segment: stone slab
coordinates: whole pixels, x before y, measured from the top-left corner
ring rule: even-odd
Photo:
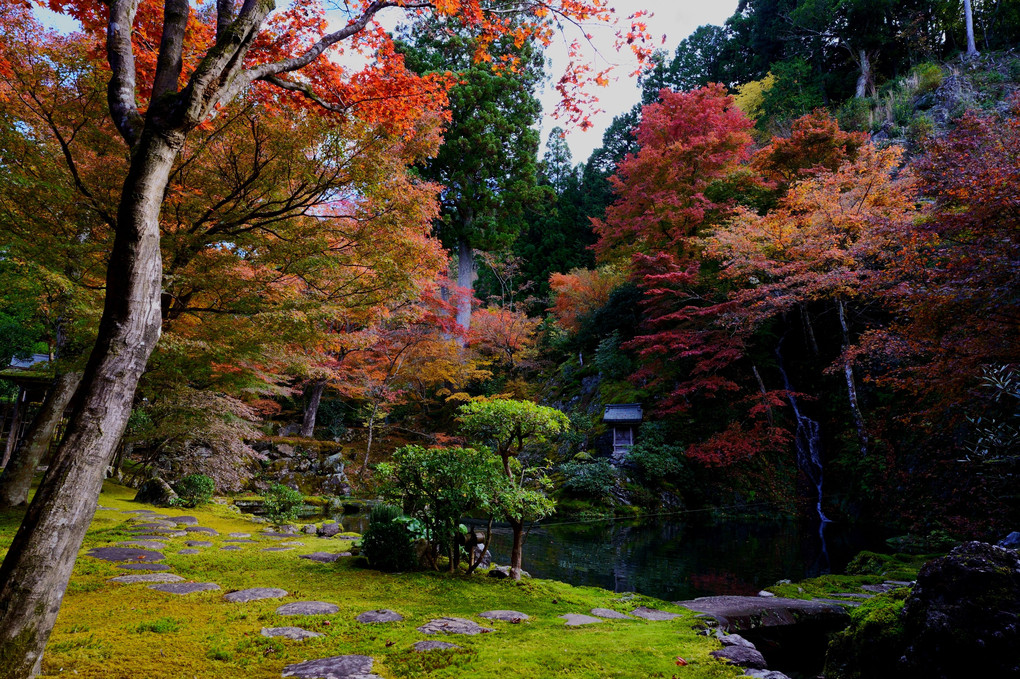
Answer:
[[[492,629],[482,627],[473,621],[468,619],[453,617],[445,617],[432,620],[416,629],[423,634],[452,634],[475,635],[483,633],[492,632]]]
[[[605,622],[602,619],[583,614],[571,614],[558,615],[559,618],[566,620],[565,626],[580,626]]]
[[[525,621],[529,619],[528,615],[519,611],[507,610],[493,610],[483,612],[477,615],[483,618],[514,623]]]
[[[634,619],[630,616],[625,614],[611,609],[603,608],[594,608],[590,611],[593,616],[605,619]]]
[[[212,528],[199,526],[189,526],[184,529],[187,533],[199,533],[211,535],[217,535],[220,533],[218,531]]]
[[[171,530],[175,528],[175,524],[165,523],[161,523],[148,522],[144,523],[134,524],[133,529],[150,530],[164,529]]]
[[[305,546],[305,543],[296,541],[290,541],[286,542],[281,542],[280,545],[283,546],[288,546],[292,547],[301,546]]]
[[[350,556],[350,553],[337,553],[315,552],[310,554],[300,555],[299,558],[311,560],[323,563],[329,563],[334,562],[345,556]]]
[[[223,540],[224,543],[247,544],[256,544],[258,541],[247,539],[227,539]]]
[[[163,542],[168,542],[170,539],[170,537],[161,535],[149,535],[141,534],[139,535],[135,535],[133,539],[142,540],[149,540]]]
[[[323,634],[314,632],[297,627],[289,626],[284,627],[262,628],[261,635],[267,637],[282,637],[297,641],[302,641],[306,639],[325,636]]]
[[[184,595],[206,591],[212,591],[221,589],[216,583],[203,583],[183,582],[181,583],[157,584],[148,586],[151,589],[177,595]]]
[[[282,546],[278,547],[265,548],[260,551],[267,552],[278,552],[293,551],[294,547],[285,547]]]
[[[762,654],[753,647],[741,646],[729,646],[719,650],[710,652],[711,656],[728,662],[728,663],[742,667],[762,670],[767,668],[767,664]]]
[[[196,541],[187,541],[185,544],[190,547],[209,547],[213,546],[213,543],[208,541],[200,541],[194,540]]]
[[[233,532],[228,534],[231,538],[247,538],[252,537],[250,533],[237,532]]]
[[[346,656],[336,656],[303,662],[286,666],[283,671],[282,677],[295,677],[299,679],[380,679],[378,675],[372,674],[373,659],[367,656],[357,655],[350,655]]]
[[[184,516],[169,516],[168,520],[178,525],[191,526],[196,526],[199,522],[197,518],[193,516],[186,515]]]
[[[288,591],[278,588],[249,588],[244,590],[234,591],[223,596],[224,600],[231,602],[239,602],[241,603],[253,601],[267,599],[281,598],[287,596]]]
[[[191,555],[200,554],[202,550],[194,549],[182,549],[178,551],[178,554],[183,555]]]
[[[331,615],[339,612],[339,607],[331,603],[315,601],[300,601],[286,604],[276,609],[276,613],[283,616],[296,615]]]
[[[229,545],[222,547],[221,550],[232,551],[239,551],[243,549],[239,546],[235,545]]]
[[[119,564],[117,568],[129,570],[165,571],[172,569],[169,565],[156,563],[147,563],[139,562],[137,563],[131,563]]]
[[[85,555],[95,558],[112,562],[142,561],[153,562],[163,560],[165,557],[161,552],[142,549],[123,547],[101,547],[92,549]]]
[[[414,650],[418,652],[425,652],[437,650],[445,650],[460,649],[462,647],[452,643],[435,640],[424,640],[415,643],[413,646]]]
[[[715,596],[675,602],[676,604],[707,615],[717,620],[724,631],[735,632],[766,627],[792,626],[797,624],[841,630],[849,621],[849,616],[840,606],[822,602],[775,597],[727,596]]]
[[[183,582],[185,578],[171,573],[151,573],[149,574],[126,575],[109,578],[107,582],[112,582],[122,584],[149,583],[162,583]]]
[[[399,622],[404,620],[403,616],[389,609],[377,609],[379,610],[368,611],[360,614],[355,618],[360,623],[382,623]]]
[[[142,510],[130,510],[124,512],[130,514],[159,514],[154,510],[144,509]]]
[[[640,606],[631,611],[630,615],[647,620],[654,621],[668,621],[680,617],[680,614],[672,613],[643,606]]]

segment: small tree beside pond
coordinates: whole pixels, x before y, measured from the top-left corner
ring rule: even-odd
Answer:
[[[527,449],[542,454],[551,446],[555,438],[569,428],[569,419],[560,411],[530,402],[501,399],[467,403],[459,409],[462,432],[471,440],[491,447],[500,458],[507,484],[496,500],[497,507],[511,527],[513,534],[510,569],[513,580],[520,580],[525,521],[539,520],[553,513],[555,504],[547,495],[550,484],[544,467],[526,466],[520,458]]]

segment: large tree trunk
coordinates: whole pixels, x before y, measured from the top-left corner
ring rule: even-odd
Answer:
[[[309,385],[307,393],[308,397],[308,403],[305,409],[301,428],[300,432],[300,436],[306,438],[313,438],[317,414],[325,386],[325,381],[318,380]]]
[[[458,244],[458,278],[457,283],[462,293],[457,301],[456,323],[465,335],[470,327],[473,296],[473,284],[476,278],[476,271],[474,257],[474,251],[465,240],[460,240]]]
[[[971,0],[964,0],[964,6],[966,33],[967,47],[966,57],[977,57],[979,53],[976,47],[974,31],[972,5]]]
[[[874,83],[870,55],[862,48],[859,52],[858,62],[860,73],[856,85],[855,98],[863,98],[869,93],[874,94]]]
[[[48,449],[55,430],[75,392],[82,377],[80,371],[58,375],[48,394],[26,437],[23,445],[19,447],[0,476],[0,509],[16,507],[26,503],[35,470]]]
[[[524,522],[520,519],[510,519],[509,523],[512,529],[513,535],[513,541],[510,560],[510,577],[517,582],[521,579],[522,560],[523,552],[523,532]]]
[[[851,413],[858,436],[860,453],[862,457],[866,457],[869,444],[868,434],[865,427],[863,415],[859,406],[857,389],[851,363],[847,353],[850,347],[850,337],[844,301],[838,300],[838,314],[842,332],[844,373],[847,386],[847,390]]]
[[[87,527],[93,518],[104,475],[126,426],[139,378],[161,333],[160,300],[162,268],[158,216],[169,174],[184,137],[182,132],[156,133],[147,127],[133,152],[118,211],[118,226],[108,266],[106,299],[97,339],[82,379],[80,403],[69,422],[63,439],[16,535],[0,571],[0,679],[22,679],[33,676],[41,668],[41,660]]]
[[[11,423],[8,435],[5,443],[2,460],[0,460],[0,466],[6,467],[10,460],[17,446],[18,436],[18,431],[21,425],[22,411],[22,401],[27,400],[27,394],[25,390],[19,386],[12,409]]]

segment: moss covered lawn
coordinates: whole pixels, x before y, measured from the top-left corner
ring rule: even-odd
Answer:
[[[220,504],[190,510],[156,509],[160,514],[196,516],[200,525],[216,529],[220,536],[196,534],[170,539],[163,552],[174,573],[190,581],[218,583],[222,590],[179,596],[151,590],[145,583],[126,585],[107,582],[110,577],[134,572],[83,555],[88,548],[129,540],[127,513],[98,511],[77,562],[43,664],[44,676],[72,676],[108,679],[277,678],[287,664],[334,655],[361,654],[375,658],[374,672],[384,677],[458,677],[487,678],[526,677],[685,677],[694,679],[741,676],[741,672],[707,655],[721,646],[714,639],[698,635],[693,612],[643,596],[622,603],[614,592],[541,580],[507,581],[477,575],[469,577],[432,573],[384,574],[365,568],[362,559],[345,558],[329,565],[298,558],[300,554],[318,551],[341,552],[351,543],[301,534],[292,538],[305,544],[285,553],[260,551],[281,542],[259,537],[262,526],[247,521]],[[673,621],[609,620],[599,624],[569,629],[558,616],[603,607],[627,612],[640,604],[683,614]],[[470,618],[496,631],[482,635],[427,637],[415,629],[430,619],[447,616]],[[340,606],[335,615],[284,618],[274,613],[281,604],[303,600],[326,601]],[[251,587],[280,587],[290,592],[286,598],[235,605],[221,599],[226,592]],[[135,491],[107,482],[99,505],[120,510],[151,508],[131,501]],[[290,625],[320,632],[325,636],[301,642],[260,636],[260,628]],[[363,626],[353,619],[363,611],[390,608],[404,616],[404,622]],[[532,617],[520,624],[478,619],[477,613],[498,609],[518,610]],[[21,513],[0,514],[0,556],[6,554]],[[464,649],[416,653],[410,646],[428,637],[453,642]],[[241,551],[221,551],[228,532],[249,532],[258,543],[241,545]],[[195,555],[178,555],[188,540],[209,540],[215,545]]]

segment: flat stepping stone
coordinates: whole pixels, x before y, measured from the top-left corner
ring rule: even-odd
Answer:
[[[176,527],[172,524],[166,523],[154,523],[150,522],[148,523],[134,524],[133,529],[139,529],[148,531],[162,529],[172,530]]]
[[[267,637],[282,637],[297,641],[301,641],[306,639],[324,636],[323,634],[314,632],[297,627],[285,626],[286,627],[261,628],[261,635]]]
[[[191,526],[197,526],[199,522],[197,518],[193,516],[184,515],[186,516],[173,516],[167,517],[168,520],[178,525]]]
[[[345,556],[351,556],[351,554],[346,552],[342,553],[315,552],[310,554],[300,555],[299,558],[311,560],[323,563],[331,563],[336,561]]]
[[[232,551],[240,551],[243,549],[239,546],[233,545],[229,545],[221,548],[221,550]]]
[[[96,511],[111,511],[118,512],[121,511],[113,508],[112,508],[100,506],[97,506]]]
[[[159,561],[165,558],[161,552],[142,549],[123,547],[102,547],[90,549],[86,556],[112,562],[141,561]]]
[[[192,549],[183,549],[178,551],[178,554],[183,555],[191,555],[200,554],[202,550]]]
[[[444,618],[434,619],[416,629],[423,634],[452,634],[475,635],[482,633],[492,632],[493,630],[489,628],[484,628],[473,621],[468,619],[453,617],[442,617]]]
[[[437,650],[445,650],[460,649],[462,647],[452,643],[435,640],[424,640],[415,643],[413,646],[414,650],[418,652],[425,652]]]
[[[178,583],[160,584],[150,585],[149,589],[177,595],[184,595],[206,591],[220,590],[220,587],[214,583],[204,583],[180,582]]]
[[[336,656],[303,662],[286,666],[283,671],[282,677],[295,677],[299,679],[381,679],[378,675],[372,674],[373,659],[367,656],[359,655],[349,655],[345,656]]]
[[[583,614],[566,614],[558,616],[560,618],[566,620],[565,626],[580,626],[605,622],[602,619]]]
[[[150,510],[146,509],[147,510],[129,510],[124,513],[131,514],[150,514],[154,515],[159,513],[154,510]]]
[[[228,534],[231,538],[247,538],[252,537],[250,533],[237,532],[233,532]]]
[[[529,619],[528,615],[518,611],[506,610],[494,610],[480,613],[478,617],[514,623],[518,623]]]
[[[267,552],[276,552],[293,551],[294,547],[279,547],[265,548],[260,551]]]
[[[163,542],[168,542],[171,538],[167,536],[157,535],[136,535],[134,539],[141,540],[149,540]]]
[[[680,614],[666,612],[656,609],[641,606],[631,611],[631,615],[633,616],[652,621],[668,621],[680,617]]]
[[[117,546],[132,547],[136,547],[145,549],[158,550],[167,547],[162,542],[149,540],[140,540],[133,540],[120,542],[116,543]]]
[[[283,598],[289,593],[285,590],[277,588],[249,588],[244,590],[234,591],[223,596],[224,600],[231,602],[239,602],[241,603],[266,599]]]
[[[810,599],[810,601],[839,606],[856,608],[862,605],[862,601],[841,599],[817,598]]]
[[[183,582],[185,578],[171,573],[152,573],[148,574],[127,575],[110,578],[107,581],[122,584],[149,583],[162,583]]]
[[[190,547],[209,547],[213,546],[213,543],[208,541],[187,541],[185,544]]]
[[[315,601],[302,601],[285,604],[276,609],[276,613],[283,616],[296,615],[331,615],[339,612],[339,607],[331,603]]]
[[[898,587],[898,585],[892,584],[884,583],[877,585],[862,585],[861,589],[865,591],[878,594],[887,592]]]
[[[625,614],[611,609],[603,608],[594,608],[590,610],[591,614],[600,618],[609,619],[634,619],[630,616]]]
[[[299,546],[305,546],[305,543],[301,542],[292,541],[290,542],[284,542],[280,543],[282,547],[283,546],[290,546],[294,547]]]
[[[246,544],[255,544],[258,542],[254,540],[244,539],[226,539],[222,541],[225,543]]]
[[[217,535],[220,533],[218,531],[212,528],[197,526],[189,526],[184,529],[186,533],[201,533],[211,535]]]
[[[404,620],[403,616],[389,609],[380,609],[366,612],[357,616],[356,620],[360,623],[380,623],[399,622]]]
[[[343,534],[335,536],[337,539],[346,540],[357,540],[361,539],[361,536],[357,534]]]
[[[129,570],[165,571],[172,569],[169,565],[156,563],[140,563],[131,563],[119,564],[117,568]]]

